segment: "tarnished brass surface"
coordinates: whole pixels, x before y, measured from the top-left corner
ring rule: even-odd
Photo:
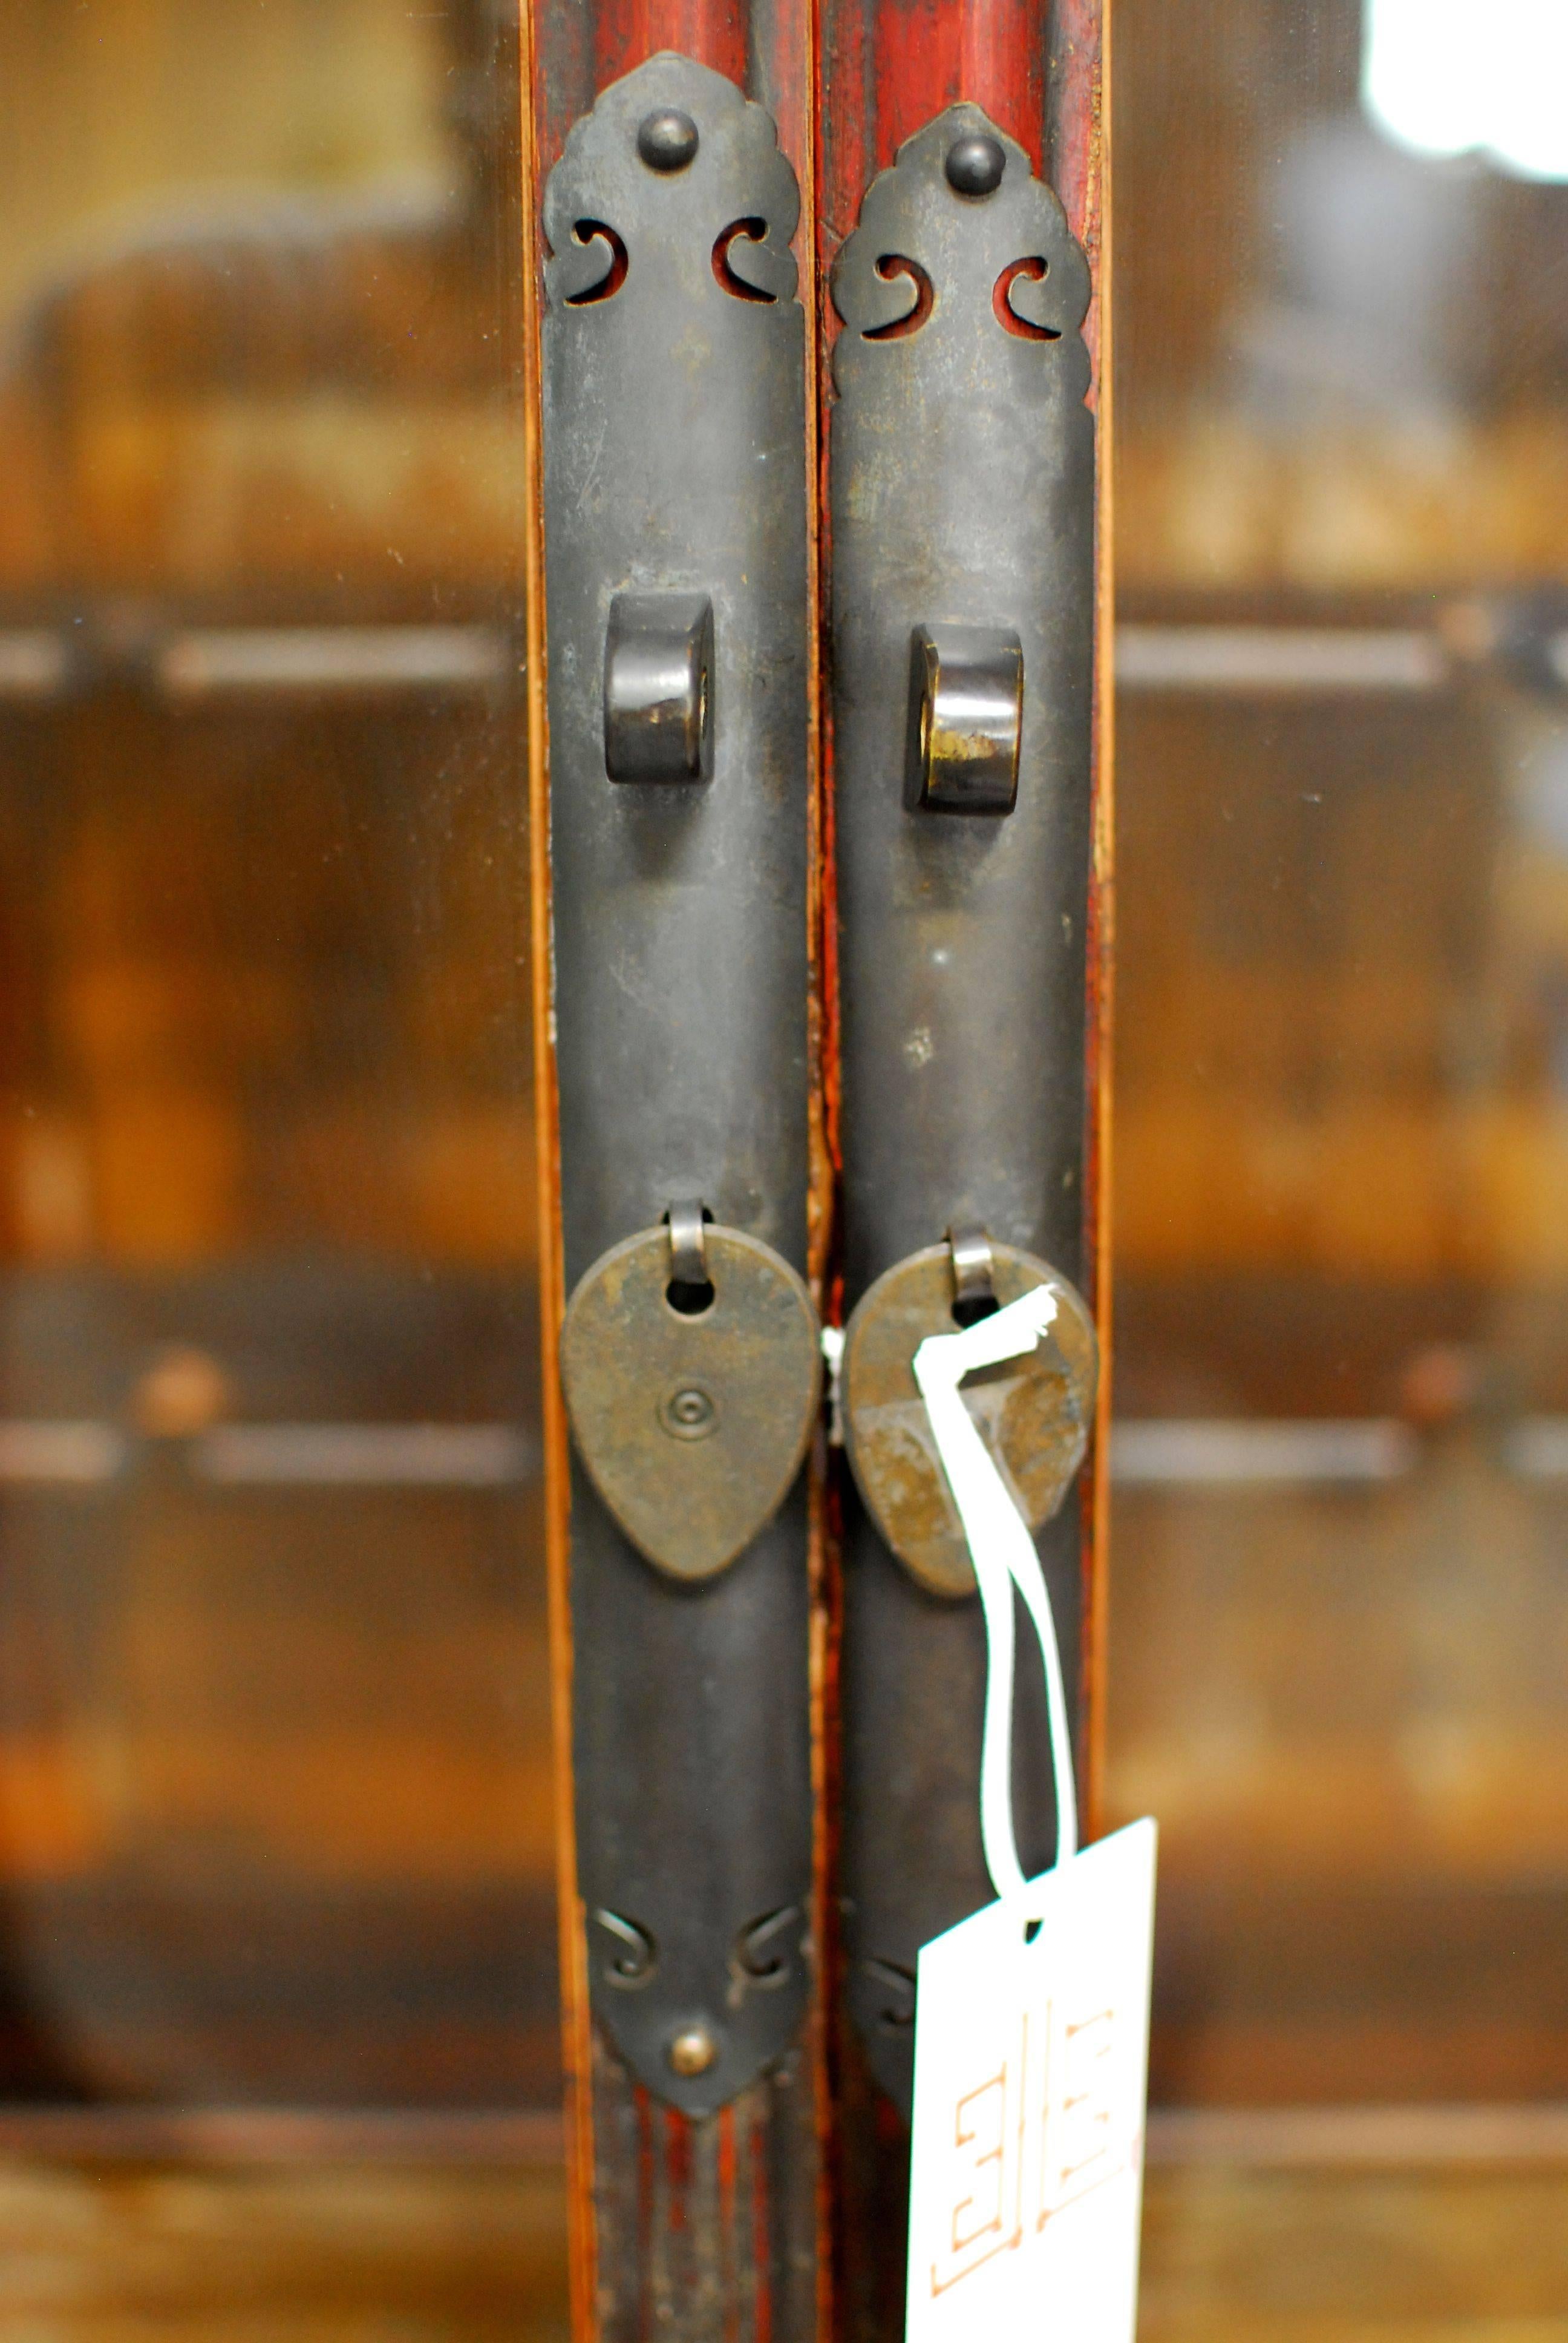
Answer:
[[[974,1573],[912,1372],[913,1353],[926,1336],[953,1331],[954,1272],[949,1245],[918,1252],[885,1273],[866,1292],[847,1327],[842,1377],[846,1446],[860,1493],[884,1540],[922,1586],[940,1594],[960,1596],[974,1592]],[[1058,1295],[1058,1314],[1050,1332],[1032,1354],[976,1377],[963,1386],[963,1398],[1030,1526],[1037,1528],[1056,1511],[1082,1459],[1094,1413],[1099,1348],[1088,1308],[1073,1286],[1035,1256],[1000,1242],[992,1247],[994,1291],[1000,1306],[1045,1283]]]
[[[818,1323],[808,1290],[794,1270],[767,1245],[738,1230],[709,1224],[705,1232],[707,1268],[714,1297],[699,1314],[688,1314],[671,1305],[671,1237],[667,1226],[648,1230],[613,1247],[586,1273],[570,1300],[563,1327],[561,1359],[566,1398],[578,1453],[599,1493],[627,1536],[658,1568],[683,1580],[710,1578],[738,1556],[780,1506],[803,1461],[819,1403],[820,1366]]]

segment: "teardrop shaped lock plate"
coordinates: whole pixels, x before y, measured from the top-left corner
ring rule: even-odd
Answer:
[[[673,1288],[670,1230],[654,1227],[615,1246],[588,1271],[570,1299],[563,1326],[561,1357],[566,1398],[578,1451],[594,1485],[624,1533],[648,1560],[672,1577],[710,1579],[738,1557],[779,1510],[802,1463],[819,1404],[820,1355],[818,1322],[808,1289],[790,1265],[762,1242],[736,1229],[709,1224],[703,1232],[711,1299],[699,1311],[676,1307],[669,1295],[689,1302],[690,1289]]]
[[[883,1274],[862,1297],[846,1329],[841,1383],[846,1446],[860,1494],[883,1539],[920,1585],[939,1595],[961,1596],[975,1591],[973,1568],[912,1372],[913,1354],[924,1338],[954,1330],[954,1264],[948,1244],[918,1252]],[[1092,1320],[1078,1290],[1043,1262],[1017,1247],[990,1245],[992,1286],[999,1307],[1046,1284],[1056,1294],[1059,1310],[1051,1329],[1032,1354],[971,1379],[962,1387],[965,1403],[1022,1514],[1037,1529],[1056,1512],[1081,1462],[1092,1423],[1098,1383],[1098,1345]]]

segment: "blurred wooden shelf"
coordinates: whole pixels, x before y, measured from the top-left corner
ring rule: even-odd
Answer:
[[[558,2172],[548,2164],[409,2164],[200,2165],[180,2160],[132,2165],[35,2163],[0,2157],[0,2335],[64,2343],[566,2343],[565,2196]]]
[[[1140,2343],[1561,2343],[1568,2334],[1568,2161],[1523,2169],[1493,2167],[1283,2169],[1251,2167],[1239,2160],[1151,2170],[1146,2197]]]
[[[151,2110],[40,2110],[0,2117],[0,2336],[59,2343],[144,2343],[146,2336],[226,2343],[565,2343],[565,2217],[558,2129],[550,2117],[424,2117],[264,2113],[170,2116]],[[1568,2123],[1552,2110],[1552,2137],[1522,2109],[1336,2111],[1303,2145],[1300,2114],[1204,2117],[1172,2156],[1175,2117],[1157,2117],[1146,2194],[1141,2343],[1562,2343],[1568,2331]]]

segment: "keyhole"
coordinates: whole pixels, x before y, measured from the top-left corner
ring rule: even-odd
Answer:
[[[956,1299],[951,1305],[950,1313],[953,1322],[960,1328],[967,1329],[997,1312],[1000,1305],[995,1296],[981,1293]]]

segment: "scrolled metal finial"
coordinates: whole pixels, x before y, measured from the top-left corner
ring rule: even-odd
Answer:
[[[867,193],[857,228],[842,247],[833,275],[833,299],[848,331],[835,346],[835,378],[841,396],[849,396],[866,367],[890,363],[877,355],[879,346],[898,343],[902,359],[968,395],[979,394],[1000,367],[1010,367],[1010,396],[1083,402],[1091,377],[1081,331],[1091,292],[1087,261],[1053,190],[1032,176],[1028,155],[971,104],[951,106],[910,138]],[[1030,343],[1036,351],[1020,366],[1020,349]]]
[[[663,51],[600,94],[591,112],[575,124],[546,186],[542,217],[550,255],[545,275],[551,310],[606,307],[630,283],[666,289],[673,298],[747,296],[769,304],[789,303],[796,297],[797,266],[789,246],[800,216],[798,186],[769,115],[722,75],[684,56]],[[721,248],[723,269],[713,264]]]

